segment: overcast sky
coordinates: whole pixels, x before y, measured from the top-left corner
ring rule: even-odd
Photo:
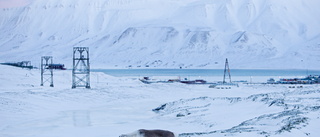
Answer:
[[[26,5],[30,3],[31,0],[0,0],[0,8],[8,8],[17,7],[21,7]]]

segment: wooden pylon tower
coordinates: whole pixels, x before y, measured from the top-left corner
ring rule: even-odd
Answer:
[[[231,76],[228,62],[228,60],[226,57],[225,67],[224,72],[223,83],[227,83],[226,80],[227,79],[229,79],[229,82],[232,83],[231,80]],[[225,76],[228,75],[228,78]]]
[[[53,82],[53,72],[52,68],[49,67],[49,64],[50,66],[53,62],[52,56],[42,56],[41,59],[41,82],[40,86],[44,86],[45,81],[46,82],[50,82],[50,87],[54,87]]]
[[[74,47],[73,50],[73,61],[72,80],[72,88],[81,87],[90,88],[90,73],[89,54],[89,48],[87,47]]]

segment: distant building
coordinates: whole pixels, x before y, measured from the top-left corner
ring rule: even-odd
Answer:
[[[279,79],[281,80],[276,83],[283,84],[320,84],[320,79],[318,75],[310,75],[304,78],[295,78],[283,79]]]
[[[275,78],[271,78],[266,82],[269,84],[275,84],[277,82],[273,79]]]
[[[7,63],[0,63],[0,64],[4,65],[8,65],[18,67],[31,69],[35,68],[31,65],[31,61],[21,61],[21,62]]]
[[[64,64],[49,64],[47,68],[45,69],[55,69],[66,70],[66,67],[65,69]]]

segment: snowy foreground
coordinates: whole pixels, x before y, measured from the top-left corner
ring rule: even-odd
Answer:
[[[278,137],[320,137],[320,85],[303,85],[303,88],[288,88],[288,85],[242,85],[238,88],[226,89],[218,89],[208,88],[208,85],[187,85],[178,83],[164,84],[143,84],[136,78],[122,78],[109,76],[102,73],[91,73],[91,89],[78,88],[71,90],[71,71],[54,71],[54,87],[49,87],[48,83],[40,87],[40,70],[29,70],[0,65],[0,137],[117,137],[124,133],[129,133],[138,129],[161,129],[168,130],[178,133],[181,137],[194,136],[209,137],[231,136],[240,137],[263,137],[267,136]]]

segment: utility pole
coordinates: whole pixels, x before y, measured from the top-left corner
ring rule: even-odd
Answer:
[[[81,87],[90,88],[90,72],[89,53],[89,48],[87,47],[74,47],[73,50],[73,61],[72,80],[72,88]]]
[[[226,74],[227,72],[229,77],[230,83],[232,83],[231,80],[231,76],[229,67],[228,63],[228,59],[226,57],[225,67],[224,72],[223,83],[227,83],[226,80]]]
[[[45,81],[46,82],[50,82],[50,87],[54,87],[53,82],[53,69],[48,66],[51,65],[53,62],[52,56],[42,56],[41,59],[41,85],[39,86],[44,86]]]

